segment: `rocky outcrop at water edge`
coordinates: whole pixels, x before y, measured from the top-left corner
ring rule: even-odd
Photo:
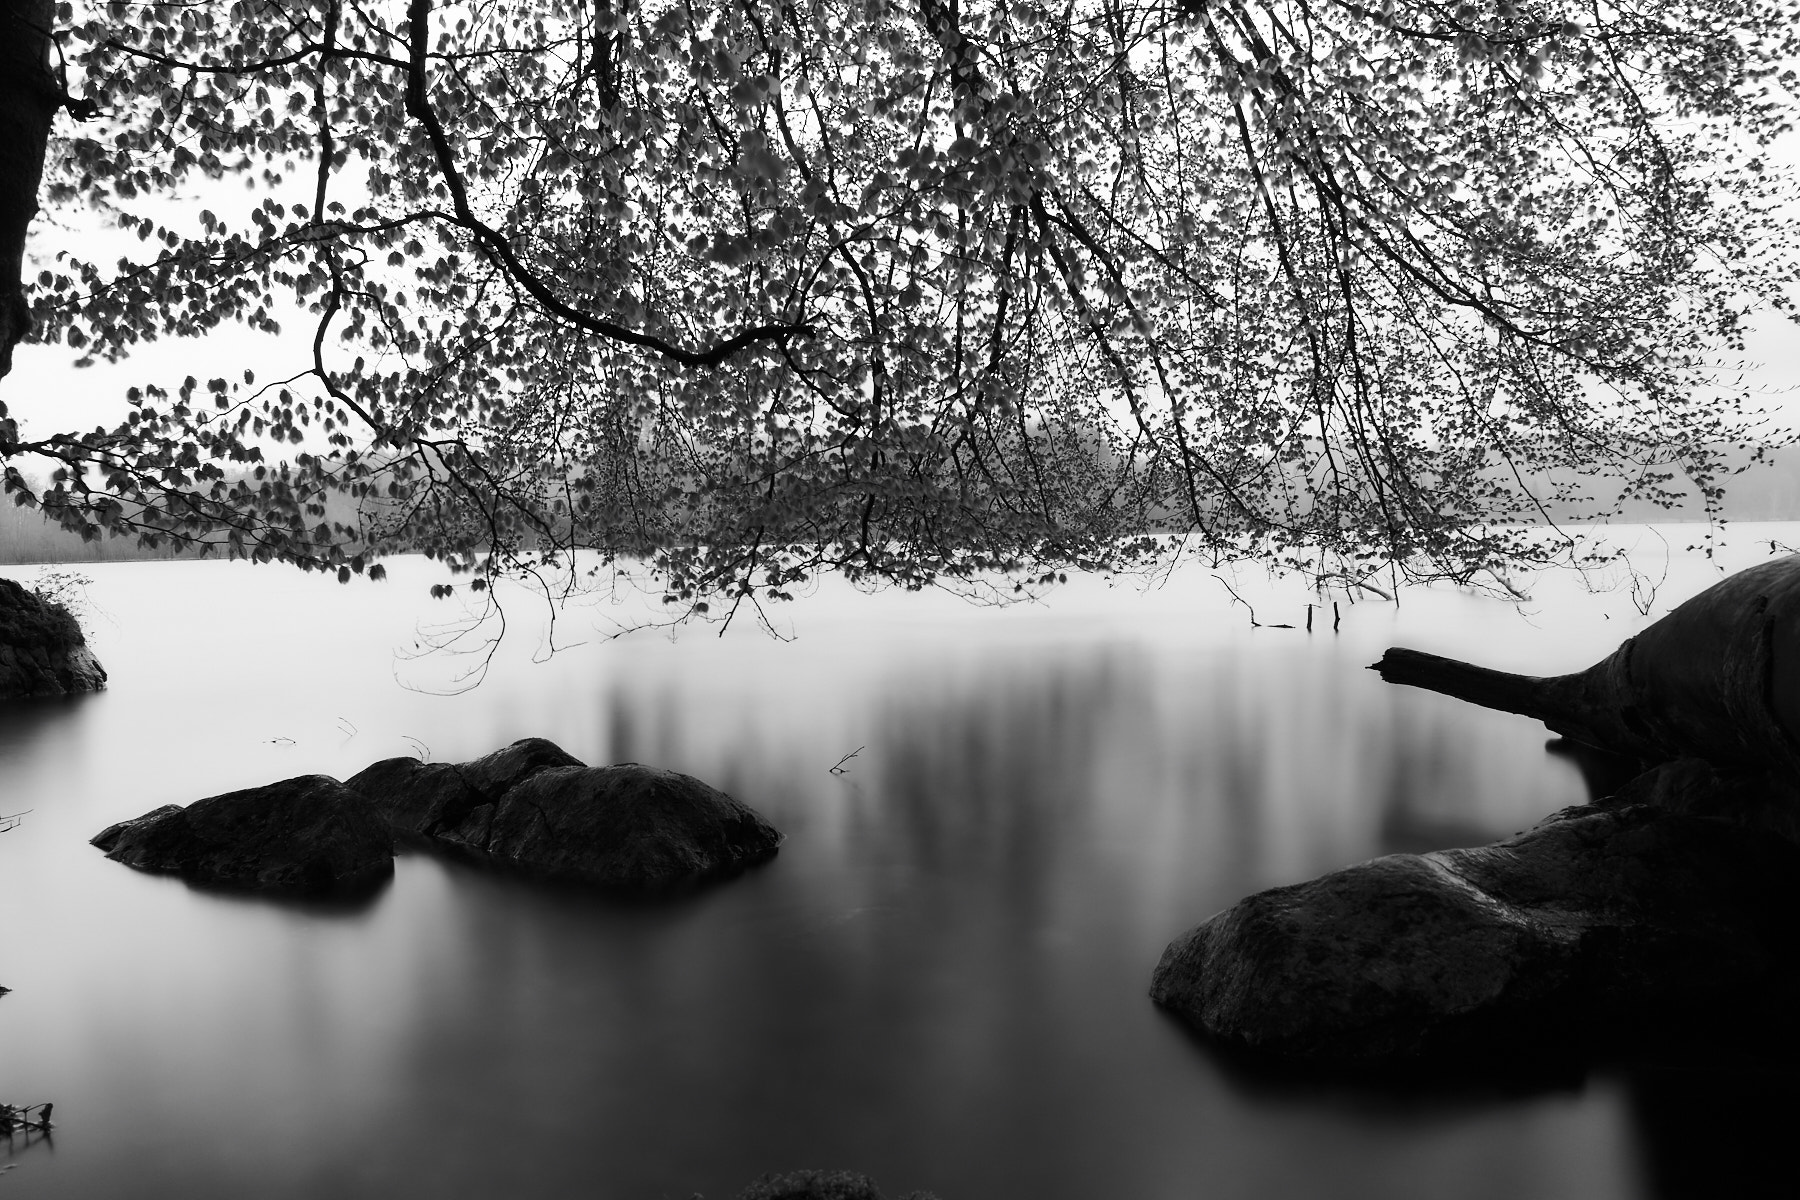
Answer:
[[[1758,830],[1639,802],[1565,809],[1520,836],[1487,847],[1381,858],[1306,882],[1252,895],[1173,941],[1154,972],[1153,999],[1228,1047],[1287,1062],[1358,1067],[1454,1062],[1515,1068],[1724,1049],[1766,1053],[1800,989],[1800,846]]]
[[[75,617],[63,606],[49,602],[12,580],[0,579],[0,699],[19,697],[45,697],[100,690],[106,686],[107,673],[91,652]]]

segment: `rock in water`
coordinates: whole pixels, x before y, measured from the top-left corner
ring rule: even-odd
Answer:
[[[347,786],[363,794],[396,831],[538,877],[633,891],[655,891],[733,872],[775,853],[782,836],[750,807],[690,776],[631,763],[590,769],[545,739],[526,739],[468,764],[453,766],[400,758],[380,761],[347,781]]]
[[[1514,839],[1482,848],[1391,856],[1247,898],[1170,943],[1153,975],[1152,998],[1228,1046],[1320,1066],[1383,1066],[1451,1059],[1517,1065],[1719,1044],[1787,1023],[1779,1014],[1800,995],[1800,845],[1719,820],[1677,814],[1646,804],[1568,808]]]
[[[46,601],[12,580],[0,579],[0,699],[15,697],[52,696],[104,689],[108,675],[89,649],[77,620],[65,607]]]
[[[347,781],[347,786],[369,798],[397,834],[430,838],[460,826],[473,808],[497,803],[509,789],[536,772],[551,767],[580,767],[585,765],[545,738],[526,738],[466,764],[429,764],[405,756],[377,762]]]
[[[781,835],[751,809],[701,781],[678,773],[630,763],[604,767],[558,767],[537,772],[506,792],[498,806],[471,812],[461,825],[440,835],[534,874],[636,890],[653,890],[729,873],[776,852]]]
[[[800,1171],[765,1177],[756,1181],[739,1194],[736,1200],[883,1200],[882,1194],[872,1179],[859,1173],[846,1171]],[[912,1192],[900,1200],[936,1200],[928,1192]]]
[[[392,875],[393,837],[360,796],[329,776],[309,775],[199,800],[186,807],[171,804],[108,828],[91,840],[113,859],[144,870],[174,873],[193,883],[223,888],[302,894],[358,891]]]
[[[1652,763],[1692,756],[1718,765],[1800,781],[1800,556],[1794,554],[1733,575],[1682,604],[1587,670],[1563,676],[1537,677],[1510,674],[1402,648],[1391,648],[1374,667],[1386,681],[1423,687],[1489,707],[1535,717],[1566,738]]]

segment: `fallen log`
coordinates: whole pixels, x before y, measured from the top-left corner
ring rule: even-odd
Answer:
[[[1686,757],[1740,770],[1800,780],[1800,554],[1769,562],[1731,576],[1689,600],[1582,672],[1542,677],[1514,674],[1400,647],[1390,648],[1373,667],[1387,682],[1420,687],[1494,709],[1534,717],[1563,737],[1652,765]]]

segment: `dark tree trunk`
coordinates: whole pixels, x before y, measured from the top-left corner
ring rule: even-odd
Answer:
[[[52,121],[64,95],[50,68],[53,0],[0,0],[0,378],[11,372],[13,349],[32,327],[23,276],[25,245],[30,224],[37,211],[37,199]]]
[[[1421,687],[1492,708],[1534,717],[1568,739],[1654,764],[1688,756],[1735,769],[1776,772],[1786,778],[1800,779],[1800,556],[1790,556],[1735,574],[1692,598],[1585,671],[1546,677],[1516,675],[1403,648],[1392,648],[1373,667],[1389,682]]]

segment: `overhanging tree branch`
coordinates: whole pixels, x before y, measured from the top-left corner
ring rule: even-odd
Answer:
[[[485,254],[510,278],[517,282],[550,313],[569,323],[612,340],[647,348],[688,367],[715,366],[760,343],[780,343],[814,332],[808,323],[770,323],[746,329],[705,349],[695,350],[678,346],[663,339],[578,310],[562,300],[550,286],[521,262],[508,239],[475,216],[445,131],[430,104],[427,93],[427,50],[430,0],[409,0],[409,42],[411,49],[405,94],[406,112],[424,127],[440,174],[451,196],[456,224],[473,233]]]

